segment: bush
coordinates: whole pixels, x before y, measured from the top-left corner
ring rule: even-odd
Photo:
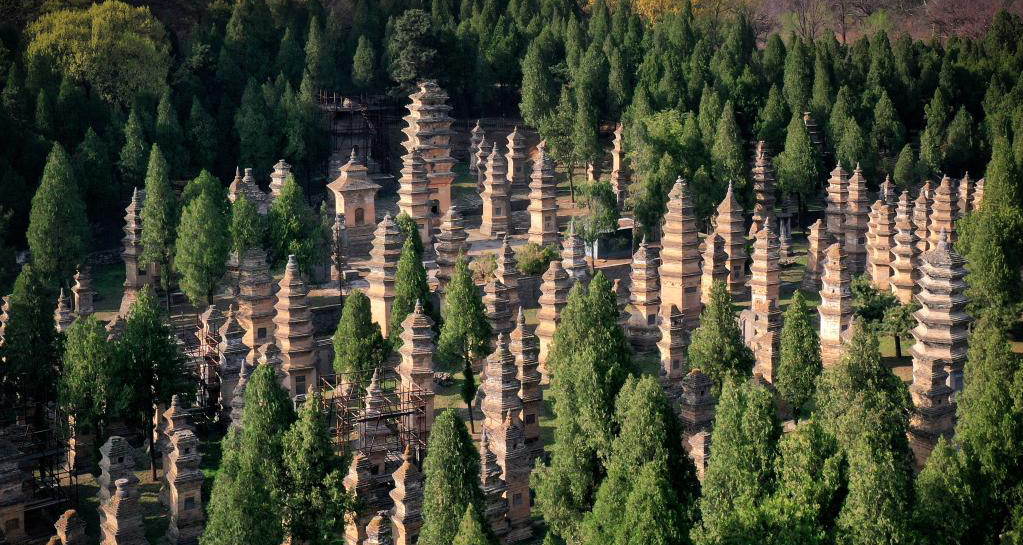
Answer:
[[[493,277],[497,266],[496,255],[493,253],[487,253],[480,256],[473,260],[469,267],[472,273],[473,283],[482,284],[489,282]]]
[[[518,271],[524,275],[541,275],[546,271],[551,261],[559,255],[556,250],[549,246],[541,246],[535,243],[527,243],[516,252],[516,257],[518,264]]]

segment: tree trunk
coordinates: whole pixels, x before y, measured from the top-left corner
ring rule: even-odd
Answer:
[[[900,335],[896,334],[892,337],[894,337],[895,352],[896,358],[902,358],[901,339]]]
[[[467,403],[467,408],[469,416],[470,429],[472,434],[475,434],[474,425],[474,415],[472,405],[472,403]]]
[[[154,483],[157,479],[157,474],[155,465],[157,458],[155,449],[154,430],[151,422],[145,427],[147,428],[150,448],[151,466],[151,473]]]
[[[574,173],[575,165],[570,163],[569,168],[569,177],[570,195],[570,199],[573,204],[575,203]]]

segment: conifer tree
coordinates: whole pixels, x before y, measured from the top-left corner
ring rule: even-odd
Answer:
[[[146,285],[132,304],[125,320],[124,330],[117,344],[115,376],[122,377],[125,382],[125,417],[145,431],[149,439],[149,449],[155,461],[156,451],[153,441],[153,407],[170,403],[173,396],[186,392],[189,384],[185,368],[185,358],[169,326],[165,324],[152,288]],[[154,480],[157,471],[152,467]]]
[[[278,545],[284,540],[285,532],[282,516],[267,516],[268,512],[282,515],[281,494],[285,477],[284,436],[295,420],[292,402],[276,378],[274,368],[261,363],[255,370],[247,383],[241,430],[231,430],[225,439],[223,460],[211,495],[206,529],[200,539],[201,545],[235,545],[239,543],[258,545]]]
[[[415,220],[406,212],[402,211],[395,219],[396,223],[406,240],[411,239],[416,253],[416,258],[421,260],[424,250],[424,248],[419,231],[419,227]]]
[[[829,116],[827,126],[829,138],[829,143],[836,148],[843,138],[848,118],[855,118],[855,111],[851,104],[850,91],[847,86],[843,86],[839,90]]]
[[[926,126],[920,137],[920,163],[926,175],[940,171],[944,157],[943,156],[942,145],[949,114],[943,93],[939,87],[925,109]]]
[[[895,184],[899,189],[908,190],[915,186],[919,177],[918,168],[916,162],[916,155],[912,145],[907,143],[903,147],[896,162],[892,179]]]
[[[905,140],[905,130],[892,102],[887,92],[882,90],[880,98],[874,108],[873,124],[871,128],[870,137],[873,148],[884,157],[893,158],[897,150],[901,150]]]
[[[357,47],[353,57],[352,80],[359,88],[367,90],[373,88],[375,83],[376,63],[376,57],[371,41],[364,35],[359,37]]]
[[[693,332],[689,352],[690,367],[700,369],[714,381],[716,391],[720,391],[726,379],[732,377],[742,380],[750,375],[755,361],[751,350],[745,345],[735,317],[731,297],[724,282],[715,282],[711,292],[711,300],[702,313],[699,327]]]
[[[480,291],[473,282],[466,258],[462,255],[456,263],[453,275],[447,287],[445,301],[445,312],[446,318],[441,329],[437,345],[437,358],[451,369],[461,368],[464,376],[462,396],[469,412],[471,428],[473,419],[472,402],[476,393],[476,386],[472,366],[491,352],[492,327],[487,319]]]
[[[287,80],[293,84],[299,83],[305,62],[305,54],[302,48],[298,27],[295,23],[288,25],[278,47],[275,65],[275,72],[279,74],[284,74]]]
[[[706,84],[700,97],[698,115],[698,119],[705,150],[710,150],[714,147],[719,124],[719,120],[723,113],[722,105],[718,93]]]
[[[325,56],[326,54],[326,45],[323,34],[324,34],[321,21],[317,17],[313,17],[309,23],[305,46],[305,73],[316,86],[322,86],[327,68]]]
[[[181,192],[180,199],[182,208],[204,193],[208,193],[221,210],[225,212],[229,211],[230,204],[227,197],[227,192],[218,179],[212,175],[208,170],[202,170],[196,178],[190,179]]]
[[[870,170],[869,167],[872,163],[872,158],[867,146],[862,130],[854,118],[847,118],[845,124],[842,134],[842,139],[838,143],[836,149],[836,155],[841,164],[846,165],[859,165],[869,175]]]
[[[284,482],[286,486],[283,495],[282,502],[285,532],[294,542],[317,543],[327,543],[344,532],[346,510],[350,507],[343,482],[347,466],[344,460],[335,453],[336,448],[328,428],[323,403],[319,393],[315,392],[304,402],[297,419],[283,435],[282,442]]]
[[[496,541],[486,527],[485,522],[473,504],[469,503],[459,524],[458,531],[454,538],[453,545],[496,545]]]
[[[34,122],[35,128],[40,134],[49,139],[55,137],[55,131],[53,107],[46,89],[40,89],[36,99]]]
[[[557,86],[551,73],[546,64],[546,60],[552,52],[550,46],[546,46],[548,33],[544,32],[531,42],[522,61],[522,84],[520,109],[524,120],[531,126],[540,127],[544,120],[553,110],[557,104]]]
[[[948,126],[944,141],[944,154],[943,171],[958,176],[964,173],[973,161],[974,151],[973,119],[967,111],[962,105]]]
[[[389,22],[390,32],[387,45],[388,71],[391,79],[404,89],[408,89],[419,79],[433,74],[437,53],[430,31],[431,22],[429,16],[422,9],[408,9],[393,20],[393,25]]]
[[[801,292],[797,290],[785,314],[781,336],[779,362],[775,384],[783,399],[792,406],[797,418],[801,409],[814,395],[815,382],[822,369],[820,354],[819,337],[816,329],[811,322],[809,312]]]
[[[157,114],[155,125],[155,142],[159,145],[167,160],[172,174],[177,177],[182,177],[187,174],[188,160],[184,147],[183,134],[177,112],[171,98],[170,87],[167,87],[161,97],[156,110]]]
[[[267,61],[273,58],[277,34],[274,25],[266,23],[272,19],[265,0],[243,0],[234,4],[224,32],[223,44],[220,50],[217,66],[217,80],[227,88],[227,92],[235,101],[241,92],[244,80],[250,77],[260,81],[267,77],[273,64]]]
[[[658,460],[646,463],[635,471],[635,482],[624,503],[623,522],[617,529],[615,539],[604,543],[619,545],[682,545],[690,542],[688,533],[691,523],[686,505],[679,502],[678,498],[672,493],[669,480],[670,474],[663,461]]]
[[[114,343],[107,340],[108,333],[94,315],[77,318],[67,331],[67,337],[63,348],[62,367],[58,385],[58,403],[67,414],[74,414],[76,431],[95,434],[100,441],[105,441],[107,424],[110,418],[116,415],[123,409],[121,405],[124,398],[123,381],[113,375],[115,360]]]
[[[218,146],[218,134],[215,121],[204,108],[197,97],[193,97],[187,125],[187,142],[193,169],[209,169],[213,168]]]
[[[771,33],[767,40],[766,45],[763,51],[761,62],[763,68],[765,79],[771,86],[781,85],[783,81],[786,54],[787,54],[785,45],[781,37],[780,33]]]
[[[801,116],[793,115],[788,125],[784,151],[778,155],[775,161],[778,179],[778,187],[784,192],[791,194],[799,194],[805,198],[810,197],[815,189],[819,177],[818,164],[816,157],[817,151],[811,141]]]
[[[275,143],[273,138],[267,138],[274,132],[270,124],[272,117],[259,86],[254,79],[250,78],[242,95],[240,104],[234,117],[234,127],[238,134],[240,155],[239,159],[242,164],[249,166],[257,172],[264,172],[270,169],[273,162],[273,156]]]
[[[326,245],[326,234],[317,215],[309,205],[301,188],[296,181],[293,175],[289,175],[282,187],[280,194],[271,204],[267,217],[267,230],[273,263],[277,266],[284,262],[288,255],[295,255],[301,271],[308,275],[314,266],[323,262]]]
[[[759,114],[756,129],[756,139],[766,142],[771,150],[779,151],[786,140],[784,133],[787,114],[785,102],[780,91],[777,86],[772,85],[768,94],[767,101]]]
[[[483,513],[483,495],[479,478],[479,455],[465,426],[454,410],[448,409],[440,414],[435,421],[431,430],[426,458],[423,464],[424,481],[422,514],[423,524],[418,542],[424,545],[447,545],[453,542],[459,531],[460,523],[470,505],[479,513]]]
[[[90,126],[85,132],[83,139],[76,149],[72,160],[80,191],[85,202],[90,203],[86,211],[90,222],[97,223],[108,218],[116,216],[121,210],[121,192],[113,171],[109,148],[102,137],[101,138]]]
[[[725,103],[718,122],[713,145],[711,149],[711,158],[714,176],[720,184],[726,185],[730,182],[741,201],[745,194],[746,180],[746,164],[741,137],[736,122],[733,108],[730,101]]]
[[[142,209],[141,216],[144,227],[142,237],[143,251],[140,257],[140,265],[157,264],[161,265],[160,282],[165,292],[168,309],[170,304],[170,289],[172,273],[171,264],[174,255],[178,217],[176,197],[169,181],[169,169],[158,144],[153,144],[146,176],[146,198]]]
[[[416,254],[414,241],[419,237],[406,237],[395,275],[395,296],[391,309],[390,332],[389,339],[395,351],[403,345],[399,335],[403,332],[402,322],[415,308],[417,301],[421,303],[425,313],[435,320],[436,326],[440,328],[440,321],[431,301],[430,292],[425,269],[421,260]]]
[[[334,355],[333,366],[336,373],[354,374],[353,379],[361,383],[368,381],[374,369],[384,364],[390,352],[390,347],[382,335],[379,325],[372,321],[370,302],[367,296],[360,290],[352,290],[346,298],[340,319],[333,338]]]
[[[240,258],[248,249],[262,246],[265,234],[265,228],[263,219],[256,207],[243,193],[231,204],[231,221],[230,226],[231,248]]]
[[[54,400],[55,386],[54,375],[57,371],[55,364],[59,361],[61,341],[55,331],[53,313],[55,293],[34,269],[32,264],[25,264],[16,279],[10,301],[7,326],[4,332],[4,342],[0,347],[0,356],[4,362],[0,369],[0,391],[4,407],[13,407],[17,401],[29,399],[44,402]]]
[[[916,502],[913,511],[914,528],[923,542],[951,544],[969,542],[972,537],[995,535],[1000,530],[982,527],[984,516],[991,512],[991,504],[985,505],[983,509],[979,509],[984,491],[975,463],[969,460],[965,450],[958,448],[944,437],[940,437],[922,470],[917,477],[915,488]]]
[[[792,41],[785,58],[784,73],[784,94],[790,110],[794,114],[800,114],[807,109],[810,101],[813,78],[811,72],[813,65],[807,47],[798,37]]]
[[[212,305],[215,292],[226,271],[226,263],[230,246],[227,227],[222,205],[216,201],[213,192],[203,191],[200,195],[185,205],[178,228],[178,240],[175,266],[181,276],[180,285],[183,291],[195,305]]]
[[[124,126],[124,143],[120,151],[118,167],[123,181],[127,187],[138,187],[142,186],[146,173],[147,163],[150,152],[142,122],[137,108],[133,107]]]
[[[29,123],[31,120],[31,112],[29,104],[30,99],[26,88],[22,71],[18,63],[13,63],[7,71],[6,81],[2,91],[0,94],[0,101],[6,113],[14,120],[21,123]]]
[[[599,121],[597,104],[594,99],[597,93],[594,86],[598,84],[596,76],[589,72],[600,68],[593,67],[588,53],[586,58],[580,67],[580,71],[585,73],[577,75],[577,87],[575,87],[575,99],[576,107],[571,138],[574,154],[579,163],[584,164],[594,161],[599,157],[601,150],[597,138],[597,125]]]
[[[83,262],[89,244],[90,234],[85,209],[70,160],[63,148],[55,142],[46,163],[38,189],[33,197],[27,233],[28,246],[32,254],[33,266],[40,279],[50,286],[67,285],[77,266]]]
[[[774,476],[774,463],[780,429],[775,419],[772,395],[766,388],[752,381],[730,377],[724,383],[716,411],[714,433],[714,446],[702,485],[702,495],[700,499],[701,522],[694,531],[694,541],[699,544],[741,542],[746,538],[759,506],[771,493]]]
[[[814,77],[812,91],[809,107],[810,111],[814,118],[819,123],[825,122],[830,116],[832,105],[835,100],[835,94],[830,73],[830,69],[822,53],[818,50],[815,55],[814,68]]]

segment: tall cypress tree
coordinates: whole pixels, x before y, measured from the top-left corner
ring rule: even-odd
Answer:
[[[943,145],[944,155],[943,170],[953,175],[959,176],[966,171],[974,160],[974,148],[973,119],[963,105],[961,106],[947,128]]]
[[[920,137],[920,161],[927,175],[941,170],[943,159],[942,145],[949,114],[941,89],[936,89],[931,101],[925,107],[926,124],[923,132]]]
[[[424,545],[449,545],[459,532],[460,523],[468,507],[472,505],[478,514],[484,512],[484,500],[479,478],[479,455],[465,426],[454,410],[448,409],[440,414],[435,421],[431,430],[427,456],[423,464],[424,481],[422,514],[423,524],[418,542]]]
[[[363,383],[368,381],[374,369],[383,365],[390,352],[390,346],[382,336],[379,324],[372,321],[370,302],[367,296],[360,290],[353,290],[345,299],[343,310],[333,338],[334,354],[333,367],[336,373],[354,373],[353,379]]]
[[[171,98],[170,87],[167,87],[161,97],[157,107],[157,115],[155,125],[155,141],[159,145],[169,164],[172,175],[179,177],[187,176],[188,159],[183,140],[183,133],[176,109]]]
[[[414,240],[419,237],[406,237],[398,264],[395,277],[395,296],[391,308],[390,331],[389,339],[396,350],[403,344],[399,336],[403,330],[402,323],[405,319],[415,308],[417,302],[421,302],[425,313],[434,318],[435,322],[439,321],[430,298],[430,292],[425,269],[421,260],[417,256]]]
[[[814,118],[819,123],[825,122],[830,116],[832,104],[835,100],[835,92],[832,83],[829,66],[823,54],[818,50],[815,55],[814,68],[814,77],[811,97],[809,107]]]
[[[364,35],[359,37],[359,39],[355,53],[353,57],[352,78],[353,82],[361,89],[368,90],[373,88],[376,78],[376,57],[371,41]]]
[[[109,340],[104,325],[93,315],[77,318],[68,330],[62,357],[62,367],[58,385],[58,402],[67,414],[74,414],[76,431],[95,434],[98,441],[105,441],[107,425],[110,419],[121,411],[124,398],[123,380],[115,375],[115,344]]]
[[[140,265],[155,263],[161,265],[160,278],[161,286],[165,290],[168,309],[170,304],[170,289],[172,273],[171,266],[176,238],[177,210],[176,196],[170,185],[168,166],[158,144],[153,144],[146,176],[146,197],[141,214],[144,227],[142,237],[143,251],[140,257]]]
[[[0,368],[0,391],[4,407],[11,407],[28,399],[44,403],[55,398],[55,382],[53,378],[57,370],[55,364],[59,361],[61,341],[58,337],[54,327],[53,313],[55,293],[31,264],[25,264],[18,275],[11,297],[7,324],[4,334],[4,342],[0,347],[0,354],[4,363]]]
[[[940,437],[925,466],[917,477],[915,486],[916,502],[913,511],[914,528],[924,543],[968,543],[973,538],[997,535],[1004,524],[1000,517],[990,515],[999,511],[1004,516],[1002,507],[991,509],[996,503],[987,501],[981,475],[977,470],[977,465],[966,453],[944,437]],[[993,527],[983,527],[986,522],[995,523]]]
[[[849,87],[843,86],[839,90],[834,103],[832,107],[827,126],[829,138],[829,143],[836,148],[843,138],[848,118],[855,118],[855,110],[851,103],[850,92]]]
[[[800,39],[794,38],[785,57],[784,74],[784,84],[783,89],[790,111],[800,114],[807,109],[810,101],[813,78],[811,72],[813,65],[806,45]]]
[[[492,533],[488,531],[486,524],[481,515],[472,503],[466,506],[465,512],[459,524],[458,531],[454,538],[453,545],[496,545],[496,541]]]
[[[903,147],[896,162],[892,179],[897,187],[904,190],[908,190],[914,186],[917,182],[919,175],[915,152],[911,144],[906,143]]]
[[[40,134],[49,139],[55,137],[55,130],[53,106],[46,89],[39,89],[35,106],[34,127]]]
[[[90,235],[85,209],[69,158],[63,148],[55,142],[47,160],[39,186],[33,198],[27,234],[28,243],[36,273],[50,286],[68,284],[77,266],[83,262],[90,239]]]
[[[239,107],[234,118],[234,127],[238,134],[240,154],[239,160],[244,165],[251,167],[257,172],[264,172],[270,169],[272,165],[274,152],[274,139],[267,136],[273,134],[273,128],[270,124],[272,117],[259,87],[255,79],[250,78],[244,89]]]
[[[801,292],[797,290],[785,314],[781,335],[779,363],[777,373],[776,385],[782,397],[792,406],[797,417],[801,408],[814,396],[815,382],[822,369],[820,354],[819,337],[816,329],[811,322],[809,312]]]
[[[725,103],[718,121],[713,145],[711,149],[711,158],[714,176],[720,184],[725,185],[731,183],[737,196],[742,201],[745,195],[746,181],[746,162],[740,133],[736,121],[731,101]]]
[[[178,229],[178,240],[175,265],[181,276],[180,284],[183,291],[195,305],[212,305],[214,294],[226,271],[226,263],[230,246],[228,230],[221,203],[216,202],[214,193],[204,191],[184,207]]]
[[[775,418],[772,394],[764,387],[752,381],[729,377],[725,382],[715,415],[714,445],[703,483],[700,501],[701,521],[694,533],[695,543],[741,542],[748,538],[758,507],[771,493],[774,476],[774,464],[780,428]]]
[[[187,124],[187,142],[193,169],[213,169],[219,140],[215,121],[203,107],[197,97],[193,97]]]
[[[242,256],[246,250],[262,246],[265,235],[265,227],[263,219],[256,207],[243,193],[231,204],[231,221],[230,226],[231,248],[238,256]]]
[[[293,175],[289,175],[284,184],[279,195],[272,203],[267,218],[267,228],[273,264],[279,265],[285,262],[288,255],[295,255],[301,270],[308,275],[313,266],[324,261],[326,246],[326,234],[318,216],[309,205],[301,188],[296,181]]]
[[[811,141],[801,116],[793,115],[788,125],[784,151],[776,157],[775,164],[777,168],[778,186],[784,192],[791,194],[799,194],[805,198],[810,197],[815,189],[819,175],[816,149]]]
[[[699,327],[693,332],[689,352],[690,365],[694,368],[699,368],[714,381],[716,391],[720,391],[727,377],[742,379],[750,375],[755,361],[752,351],[743,342],[742,335],[735,318],[731,297],[724,283],[716,281],[711,292],[711,300],[702,313]]]
[[[109,148],[102,138],[90,126],[86,131],[83,139],[76,149],[72,159],[79,188],[85,202],[92,204],[85,210],[91,223],[101,223],[118,216],[122,209],[121,191],[114,174]]]
[[[275,65],[275,72],[284,75],[291,84],[297,84],[300,80],[304,64],[305,56],[301,43],[298,26],[294,23],[288,25],[278,47]]]
[[[767,101],[759,114],[756,126],[757,139],[766,142],[772,150],[779,151],[785,141],[784,133],[787,114],[786,106],[781,93],[776,85],[772,85],[769,91]]]
[[[438,359],[452,369],[461,368],[464,376],[462,396],[469,412],[471,428],[473,419],[472,402],[477,392],[472,368],[474,364],[489,354],[493,330],[487,318],[480,291],[473,282],[466,258],[462,255],[456,263],[453,275],[447,287],[445,301],[445,314],[447,318],[441,328],[437,346]]]
[[[905,130],[892,102],[886,91],[882,91],[879,99],[874,108],[873,123],[870,134],[872,145],[877,152],[888,159],[894,159],[896,152],[901,149],[905,141]]]
[[[837,143],[836,154],[839,161],[844,165],[860,165],[863,170],[869,175],[871,171],[872,157],[868,149],[867,143],[859,124],[856,120],[850,117],[846,119],[841,140]]]
[[[147,163],[150,152],[143,125],[137,108],[133,106],[124,127],[124,143],[120,151],[118,167],[123,181],[127,187],[140,187],[143,183],[146,172]]]

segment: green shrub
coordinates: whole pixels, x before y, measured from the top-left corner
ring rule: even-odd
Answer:
[[[557,251],[553,248],[549,246],[541,246],[535,243],[528,243],[519,249],[516,255],[519,271],[525,275],[541,275],[546,271],[551,261],[557,257]]]

